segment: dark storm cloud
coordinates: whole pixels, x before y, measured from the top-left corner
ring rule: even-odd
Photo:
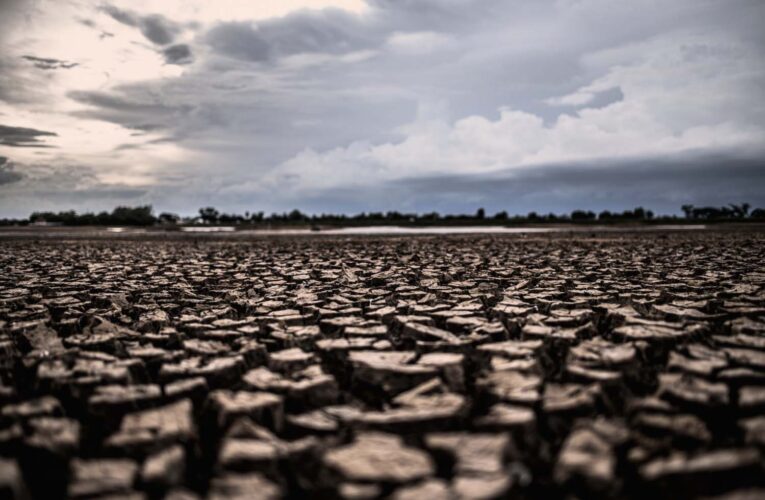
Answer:
[[[583,163],[540,165],[521,169],[514,169],[491,175],[456,175],[401,179],[384,185],[380,191],[399,200],[417,200],[412,207],[420,210],[457,208],[469,211],[480,205],[492,210],[508,210],[513,213],[524,213],[528,211],[567,211],[578,208],[592,210],[619,210],[640,205],[663,212],[678,212],[681,205],[687,203],[698,205],[724,205],[728,203],[750,202],[757,206],[765,206],[765,157],[741,158],[732,153],[700,156],[686,155],[665,158],[645,158],[629,160],[595,161]]]
[[[0,156],[0,185],[9,184],[20,181],[23,177],[20,173],[15,171],[13,165],[11,165],[7,157]]]
[[[172,43],[178,30],[177,26],[163,16],[159,15],[151,15],[143,16],[130,12],[126,11],[110,5],[102,6],[102,10],[117,21],[125,25],[138,28],[145,37],[152,42],[159,45],[164,45]]]
[[[504,210],[512,214],[525,214],[532,211],[540,213],[568,213],[574,209],[620,211],[640,206],[660,214],[679,214],[684,203],[699,206],[724,206],[730,203],[749,202],[754,207],[765,207],[765,156],[745,158],[733,153],[721,153],[714,155],[681,155],[670,157],[537,165],[523,169],[511,169],[493,174],[475,175],[448,175],[406,178],[373,185],[354,185],[350,180],[347,186],[301,193],[299,197],[282,199],[275,210],[287,210],[297,207],[310,213],[333,212],[352,213],[395,210],[425,213],[436,210],[441,213],[473,213],[482,206],[489,214]]]
[[[178,64],[176,65],[189,64],[192,60],[192,53],[190,47],[185,44],[177,44],[165,48],[162,52],[165,58],[165,61],[169,64]]]
[[[19,127],[0,125],[0,146],[19,147],[51,147],[45,144],[41,138],[55,136],[58,134],[52,132],[42,131],[30,128]]]
[[[32,63],[36,68],[45,70],[68,69],[78,66],[78,63],[69,62],[52,58],[43,58],[34,56],[24,55],[22,58]]]

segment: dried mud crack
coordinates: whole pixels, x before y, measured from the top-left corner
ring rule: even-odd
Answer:
[[[765,490],[765,234],[752,231],[520,237],[292,238],[245,241],[5,241],[0,246],[0,495],[5,498],[422,498],[764,498]]]

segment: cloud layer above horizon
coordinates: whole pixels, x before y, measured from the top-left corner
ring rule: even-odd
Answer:
[[[121,204],[153,204],[157,209],[189,214],[205,204],[227,211],[264,211],[351,212],[375,210],[471,211],[478,207],[516,212],[621,209],[643,204],[661,212],[677,212],[681,204],[720,204],[745,201],[765,206],[765,4],[758,0],[609,1],[605,0],[284,0],[269,2],[178,0],[0,0],[0,216],[27,216],[31,210],[102,210]]]

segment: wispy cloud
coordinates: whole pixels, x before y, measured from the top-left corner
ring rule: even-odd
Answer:
[[[70,69],[77,66],[78,63],[62,61],[62,60],[51,58],[44,58],[28,55],[24,55],[22,58],[32,63],[36,68],[45,70],[66,69]]]
[[[0,146],[15,147],[52,147],[44,142],[44,138],[49,137],[54,137],[58,134],[51,132],[38,130],[30,128],[0,125]]]

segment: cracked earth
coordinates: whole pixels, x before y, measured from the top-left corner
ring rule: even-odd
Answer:
[[[5,498],[396,498],[615,498],[765,498],[765,232],[707,232],[533,236],[286,238],[222,241],[186,239],[166,241],[0,241],[0,497]]]

